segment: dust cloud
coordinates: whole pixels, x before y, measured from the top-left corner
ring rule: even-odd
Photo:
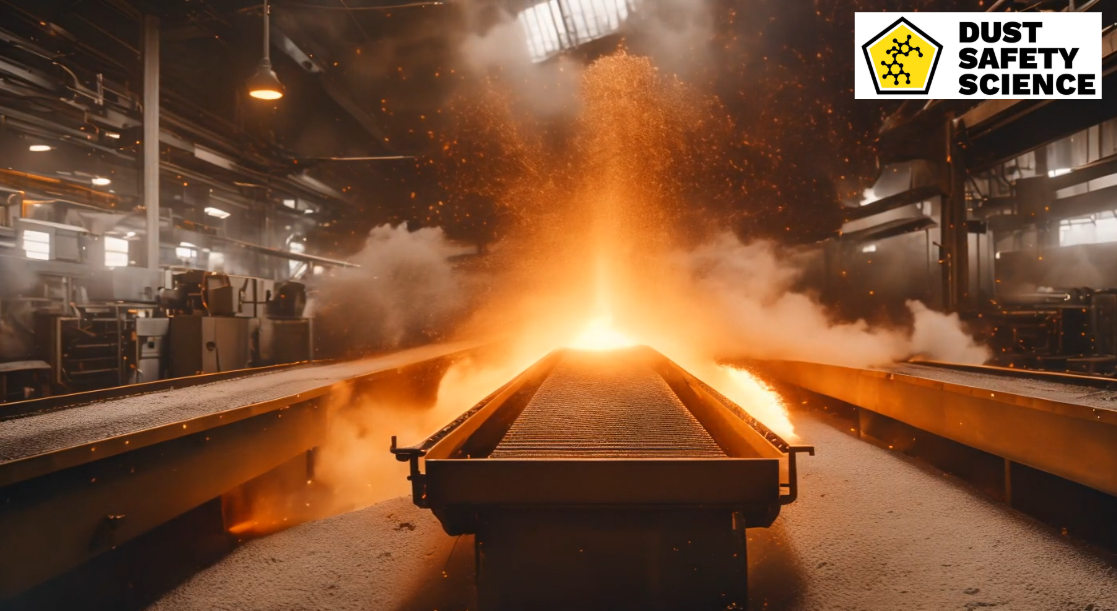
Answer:
[[[978,365],[990,357],[988,350],[978,345],[965,331],[957,314],[943,315],[916,301],[906,302],[914,322],[910,329],[873,326],[862,320],[836,321],[826,307],[809,294],[793,290],[805,272],[796,262],[794,251],[767,241],[743,243],[730,234],[722,234],[691,251],[676,253],[668,258],[678,274],[678,290],[692,293],[694,302],[706,305],[703,309],[708,318],[687,333],[717,354],[755,358],[799,360],[857,367],[878,366],[915,356]]]
[[[320,507],[316,507],[316,515],[325,516],[362,508],[387,499],[409,494],[408,465],[398,461],[388,451],[390,437],[397,436],[400,447],[418,444],[520,373],[544,354],[522,352],[522,347],[505,346],[500,348],[475,351],[454,360],[442,375],[433,401],[372,391],[359,393],[342,393],[336,396],[331,407],[336,414],[330,426],[327,441],[319,450],[316,459],[316,483],[324,492]]]
[[[517,101],[522,107],[542,116],[575,113],[580,106],[577,89],[581,66],[577,61],[564,57],[542,64],[534,63],[526,52],[528,43],[522,26],[516,17],[500,9],[495,15],[494,23],[481,34],[471,34],[462,41],[461,52],[466,60],[466,65],[477,75],[497,74],[504,81],[515,87],[517,94]]]
[[[440,340],[467,305],[465,279],[455,272],[450,257],[462,253],[462,248],[450,243],[439,228],[426,228],[410,231],[405,223],[395,227],[384,225],[372,229],[363,250],[349,260],[360,267],[332,270],[328,276],[312,281],[309,311],[315,318],[318,357],[353,357],[373,352]]]
[[[504,337],[509,346],[499,354],[458,360],[442,375],[436,399],[427,402],[354,395],[335,419],[319,459],[319,482],[333,491],[335,510],[354,509],[407,492],[406,467],[386,452],[389,436],[398,435],[403,446],[423,439],[552,350],[574,342],[603,345],[621,339],[654,347],[735,401],[778,433],[795,438],[780,396],[746,371],[719,365],[724,358],[794,359],[860,367],[881,365],[916,355],[959,362],[983,362],[989,354],[967,334],[957,316],[940,314],[915,301],[908,304],[913,323],[906,327],[874,326],[863,320],[839,320],[812,294],[798,288],[805,275],[798,249],[767,241],[744,241],[725,229],[749,222],[748,170],[731,154],[744,140],[717,100],[657,68],[653,60],[621,51],[604,57],[576,73],[577,109],[556,131],[538,119],[550,109],[523,111],[535,102],[520,95],[520,77],[487,80],[457,107],[460,130],[445,142],[440,163],[457,164],[445,174],[447,190],[492,201],[505,224],[480,264],[465,272],[448,262],[453,250],[439,229],[375,228],[358,262],[360,270],[343,270],[316,287],[319,324],[343,354],[451,337]],[[499,56],[507,31],[471,42],[479,63]]]

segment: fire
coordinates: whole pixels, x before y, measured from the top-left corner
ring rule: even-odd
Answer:
[[[645,344],[657,349],[720,392],[788,441],[798,441],[785,404],[779,393],[749,371],[728,365],[719,364],[707,354],[696,354],[689,350],[672,350],[669,341],[665,344],[649,337],[641,337],[639,341],[615,328],[611,314],[599,314],[591,319],[577,336],[567,347],[580,350],[604,351]]]
[[[599,351],[617,349],[637,345],[632,339],[615,329],[612,324],[612,315],[604,314],[593,317],[580,333],[568,346],[575,349]]]
[[[777,434],[791,442],[798,440],[782,399],[770,386],[746,370],[726,365],[717,365],[706,381],[729,399],[739,405]]]
[[[720,102],[678,79],[661,74],[650,59],[621,52],[599,59],[580,73],[576,83],[579,103],[557,147],[547,123],[520,112],[515,91],[493,81],[455,100],[452,112],[459,123],[445,150],[444,180],[449,191],[481,195],[504,207],[517,224],[506,232],[501,261],[515,262],[504,273],[499,294],[477,318],[477,328],[509,331],[509,320],[521,323],[513,332],[523,354],[545,353],[558,346],[581,350],[605,351],[640,345],[650,346],[728,397],[779,434],[793,438],[792,426],[780,396],[746,371],[719,366],[717,358],[769,352],[767,340],[761,346],[739,344],[734,320],[748,319],[752,311],[722,301],[721,277],[732,277],[734,261],[722,262],[720,244],[695,252],[692,244],[711,228],[739,222],[746,170],[727,157],[741,152],[740,141]],[[759,329],[755,334],[779,338],[778,330]],[[758,270],[743,276],[769,275]]]

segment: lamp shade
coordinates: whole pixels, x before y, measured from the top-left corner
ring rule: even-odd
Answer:
[[[270,59],[264,57],[258,65],[256,71],[248,80],[248,89],[249,95],[255,98],[263,100],[276,100],[282,98],[285,92],[283,87],[278,78],[271,65]]]

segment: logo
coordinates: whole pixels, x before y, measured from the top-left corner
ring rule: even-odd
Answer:
[[[983,12],[855,12],[854,39],[849,52],[864,57],[864,66],[853,61],[855,99],[945,99],[968,100],[1001,99],[1101,99],[1103,87],[1102,57],[1109,57],[1102,44],[1102,15],[1098,12],[1060,12],[993,13]]]
[[[861,46],[877,94],[926,95],[930,90],[943,47],[936,41],[905,18],[901,17],[867,42]]]

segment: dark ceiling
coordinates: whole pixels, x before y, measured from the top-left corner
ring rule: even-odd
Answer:
[[[136,94],[142,88],[141,35],[143,14],[157,15],[161,22],[161,61],[164,107],[247,148],[285,163],[313,167],[320,178],[347,194],[352,204],[353,236],[358,240],[372,223],[408,220],[410,212],[392,202],[410,199],[415,161],[327,161],[339,157],[399,156],[420,157],[431,150],[441,105],[452,88],[457,42],[467,29],[460,4],[430,4],[386,10],[365,0],[280,1],[272,3],[272,62],[288,94],[279,102],[261,102],[248,97],[243,86],[262,53],[262,3],[242,0],[0,0],[0,28],[35,42],[92,89],[98,74]]]
[[[0,0],[0,29],[16,30],[57,51],[88,83],[99,72],[138,91],[140,79],[140,19],[145,12],[159,15],[163,22],[163,62],[166,105],[219,133],[293,163],[315,166],[321,176],[351,196],[352,237],[359,241],[372,223],[403,220],[442,224],[454,234],[454,217],[432,218],[425,212],[444,197],[430,175],[420,169],[438,149],[439,136],[448,120],[447,101],[468,71],[460,50],[464,36],[486,30],[496,19],[496,4],[451,2],[385,9],[399,0],[281,0],[273,3],[273,63],[289,94],[276,104],[247,99],[243,85],[259,58],[262,45],[261,3],[247,0]],[[876,173],[874,144],[883,116],[897,106],[852,99],[852,32],[854,11],[901,10],[983,10],[985,0],[708,0],[713,25],[706,43],[682,52],[697,68],[684,77],[719,97],[749,146],[752,189],[740,205],[758,211],[743,232],[802,241],[823,238],[836,230],[841,214],[837,185],[856,191]],[[636,53],[663,54],[659,39],[634,33],[623,43]],[[401,161],[322,161],[322,157],[415,156]],[[597,48],[603,53],[617,47],[615,41]],[[645,11],[663,10],[645,0]]]

